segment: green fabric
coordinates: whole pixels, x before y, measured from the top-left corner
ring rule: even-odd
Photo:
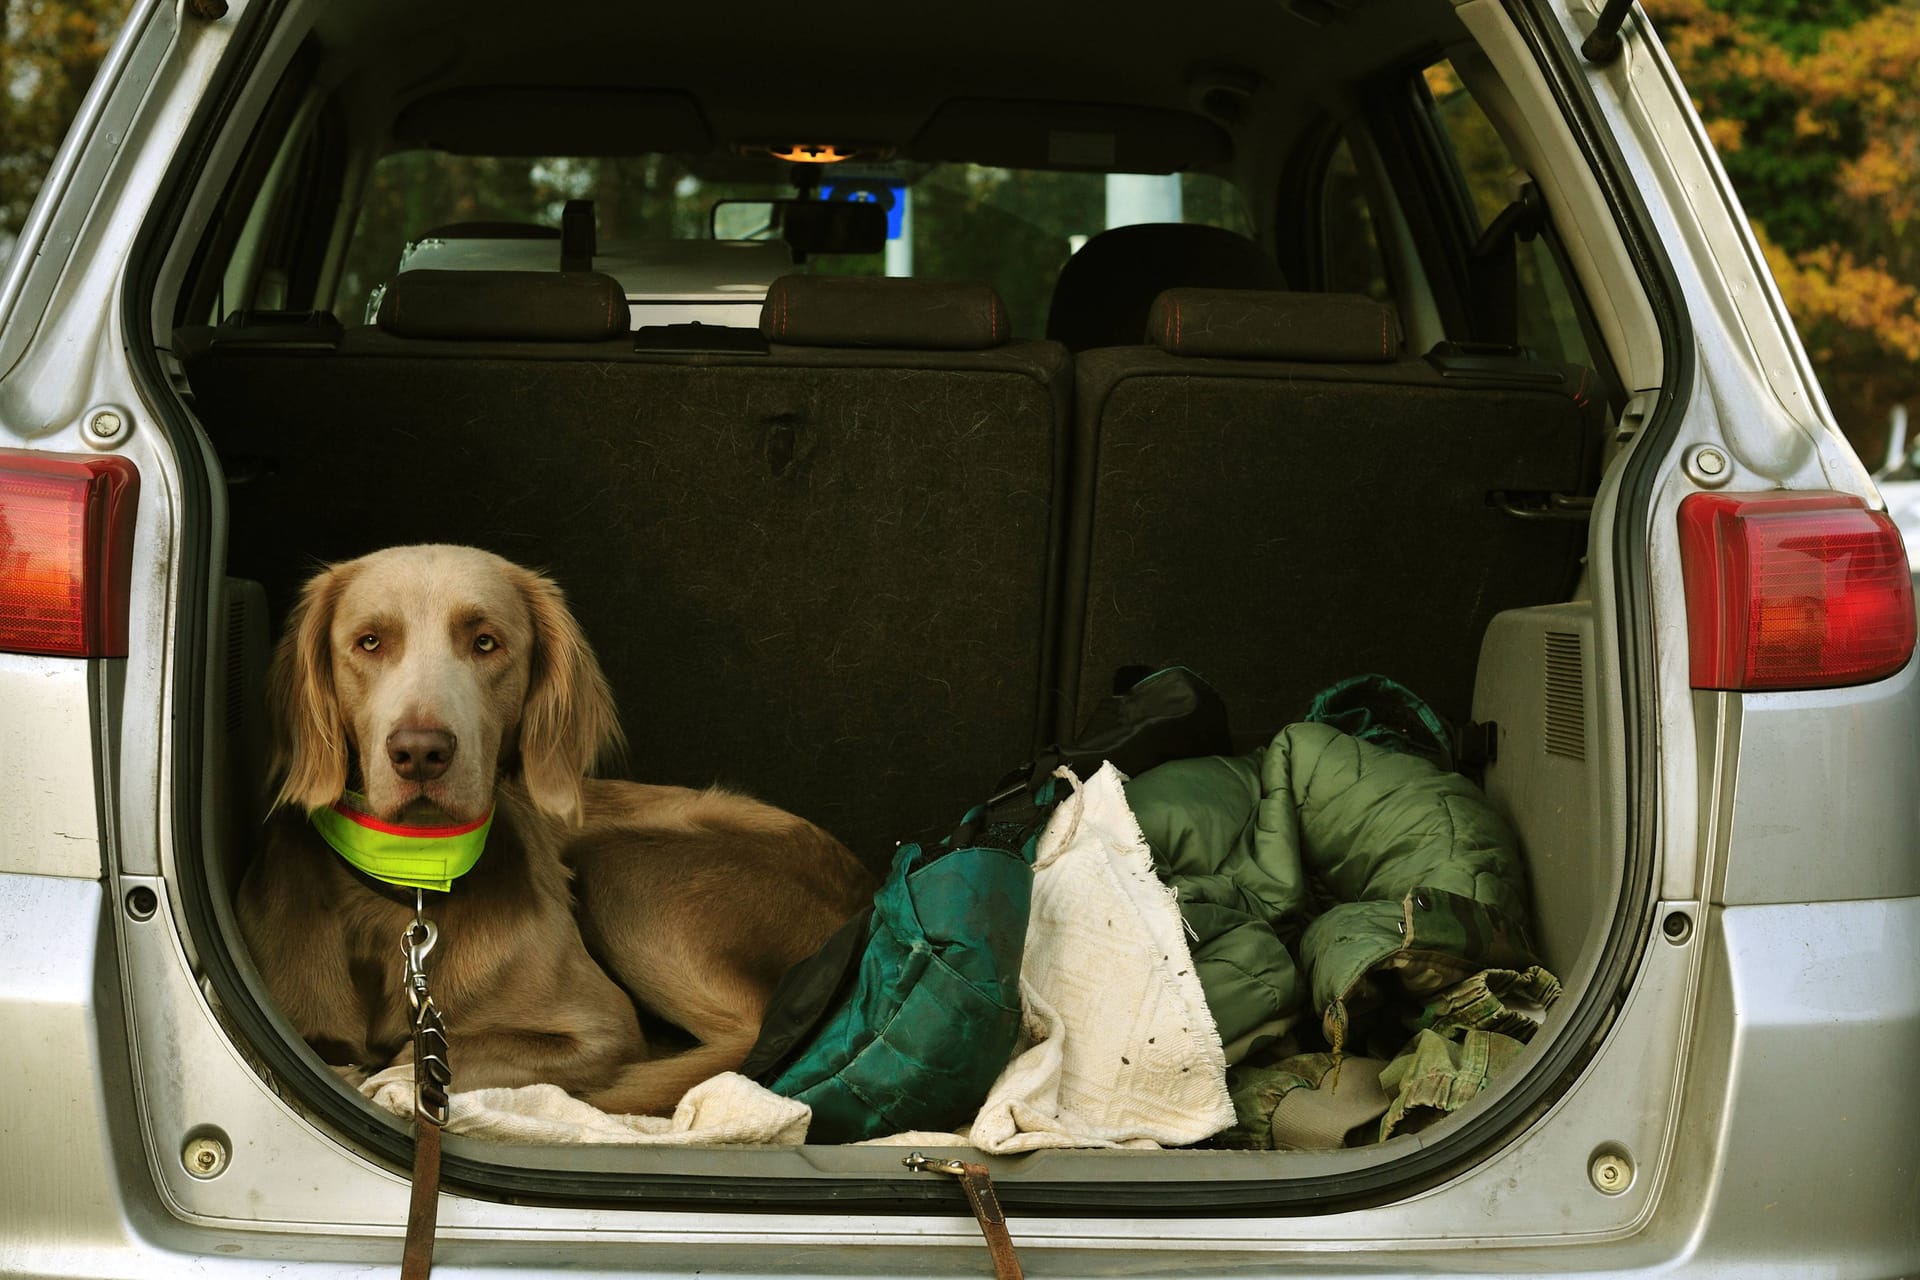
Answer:
[[[1334,1150],[1371,1141],[1375,1124],[1391,1104],[1379,1081],[1386,1063],[1376,1058],[1341,1056],[1310,1088],[1290,1091],[1277,1101],[1269,1121],[1271,1144],[1274,1150]],[[1331,1054],[1315,1056],[1332,1059]]]
[[[1471,782],[1421,759],[1362,742],[1326,724],[1299,723],[1282,730],[1266,748],[1247,756],[1174,761],[1131,781],[1126,792],[1163,876],[1175,890],[1191,933],[1198,971],[1224,1042],[1232,1046],[1255,1029],[1312,1010],[1336,1053],[1343,1051],[1354,1023],[1382,1006],[1385,996],[1425,995],[1487,967],[1523,968],[1533,962],[1525,934],[1527,897],[1517,838]]]
[[[1241,757],[1210,757],[1172,762],[1149,771],[1127,784],[1127,797],[1155,859],[1157,871],[1173,889],[1186,922],[1196,969],[1224,1044],[1234,1046],[1262,1025],[1298,1016],[1304,1006],[1305,984],[1280,931],[1307,898],[1304,870],[1298,859],[1272,855],[1256,828],[1262,812],[1259,755]]]
[[[1313,1002],[1321,1014],[1323,1032],[1336,1050],[1343,1046],[1351,1023],[1400,993],[1423,996],[1453,985],[1490,965],[1531,965],[1532,959],[1519,918],[1464,896],[1429,887],[1411,888],[1400,901],[1352,903],[1332,908],[1311,923],[1303,938],[1302,948],[1319,959],[1313,970]],[[1382,984],[1383,975],[1398,979],[1394,985]]]
[[[1330,725],[1355,738],[1397,752],[1421,756],[1444,770],[1454,767],[1453,730],[1426,701],[1396,681],[1382,675],[1366,674],[1346,679],[1315,695],[1302,719]]]
[[[1384,1070],[1378,1060],[1325,1053],[1294,1054],[1272,1062],[1249,1061],[1229,1071],[1228,1081],[1237,1116],[1234,1126],[1214,1139],[1215,1145],[1241,1149],[1307,1149],[1303,1134],[1323,1138],[1318,1147],[1332,1146],[1331,1134],[1346,1117],[1359,1113],[1363,1089],[1342,1090],[1349,1069],[1377,1070],[1380,1110],[1360,1120],[1382,1120],[1364,1135],[1348,1132],[1346,1146],[1381,1140],[1459,1108],[1479,1095],[1536,1032],[1539,1016],[1558,999],[1561,984],[1546,970],[1536,966],[1523,970],[1485,969],[1425,998],[1404,1017],[1411,1039],[1402,1030],[1390,1034],[1403,1040]],[[1384,1027],[1378,1039],[1390,1038]]]
[[[1338,1057],[1330,1053],[1295,1054],[1265,1065],[1244,1065],[1229,1072],[1229,1089],[1236,1113],[1235,1125],[1212,1140],[1214,1145],[1234,1149],[1334,1149],[1347,1144],[1354,1127],[1367,1124],[1366,1141],[1372,1141],[1372,1125],[1386,1109],[1390,1101],[1379,1091],[1378,1076],[1385,1064],[1378,1060]]]
[[[365,804],[363,797],[349,791],[342,802],[310,812],[310,822],[330,847],[351,865],[368,876],[398,886],[443,892],[450,891],[453,881],[471,869],[482,855],[494,815],[491,807],[483,820],[475,823],[414,831],[400,830],[358,811]]]
[[[851,1142],[908,1130],[950,1130],[970,1119],[1012,1054],[1021,1028],[1019,978],[1030,904],[1031,873],[1027,857],[1007,848],[981,847],[929,851],[904,845],[875,899],[872,931],[848,999],[823,1022],[806,1049],[768,1087],[813,1107],[810,1142]]]
[[[973,808],[937,847],[904,846],[878,893],[861,939],[841,938],[789,973],[776,995],[796,1001],[773,1010],[749,1059],[757,1079],[812,1106],[811,1141],[844,1143],[907,1130],[951,1130],[971,1119],[1016,1047],[1022,1023],[1019,982],[1029,915],[1032,861],[1049,812],[1071,789],[1055,772],[1062,764],[1090,775],[1104,759],[1144,773],[1158,761],[1218,748],[1230,741],[1220,697],[1192,672],[1171,667],[1102,702],[1078,741],[1054,746],[1008,775],[989,801]]]
[[[1489,1031],[1467,1030],[1458,1044],[1430,1030],[1421,1030],[1404,1051],[1381,1072],[1380,1085],[1392,1100],[1379,1124],[1379,1141],[1385,1141],[1396,1132],[1413,1130],[1472,1101],[1524,1048],[1520,1040]]]
[[[1453,987],[1429,997],[1406,1022],[1412,1030],[1431,1030],[1450,1039],[1460,1039],[1467,1030],[1492,1031],[1528,1042],[1536,1029],[1538,1016],[1557,1002],[1561,989],[1559,981],[1545,969],[1535,965],[1522,971],[1494,969],[1479,972]]]

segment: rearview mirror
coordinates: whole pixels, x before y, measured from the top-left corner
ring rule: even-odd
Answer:
[[[887,210],[881,203],[870,201],[828,200],[720,200],[711,208],[710,223],[713,238],[740,240],[783,238],[792,246],[796,263],[815,253],[878,253],[884,249],[887,236]]]

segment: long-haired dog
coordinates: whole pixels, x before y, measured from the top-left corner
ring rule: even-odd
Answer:
[[[734,793],[589,779],[590,767],[621,738],[608,685],[558,586],[542,576],[476,548],[433,545],[391,548],[324,569],[306,585],[276,651],[268,684],[278,790],[260,848],[239,888],[238,917],[256,965],[284,1015],[320,1055],[350,1078],[411,1059],[410,1027],[399,975],[400,937],[414,917],[413,894],[352,867],[312,821],[333,814],[400,833],[470,828],[493,812],[479,860],[445,892],[425,895],[440,938],[430,960],[431,991],[446,1020],[455,1090],[550,1082],[610,1112],[665,1113],[693,1083],[740,1065],[757,1037],[771,989],[787,967],[811,953],[869,898],[871,877],[840,843],[805,820]],[[695,1048],[651,1057],[635,1003],[690,1032]]]

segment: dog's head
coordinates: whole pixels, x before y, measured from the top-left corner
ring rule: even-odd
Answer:
[[[540,575],[473,547],[424,545],[391,548],[325,568],[306,584],[274,656],[268,687],[279,791],[275,801],[311,811],[336,801],[356,774],[372,813],[389,821],[431,818],[471,821],[487,811],[498,776],[518,769],[536,806],[567,821],[579,820],[583,778],[601,752],[620,741],[616,713],[605,678],[555,583]]]

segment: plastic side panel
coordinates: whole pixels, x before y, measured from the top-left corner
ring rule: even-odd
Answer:
[[[1485,790],[1519,832],[1526,852],[1539,943],[1546,961],[1564,979],[1572,978],[1597,937],[1602,937],[1619,876],[1618,860],[1601,846],[1597,813],[1599,738],[1594,727],[1598,704],[1593,667],[1592,607],[1581,602],[1501,613],[1492,621],[1481,648],[1473,713],[1476,723],[1497,725],[1497,745],[1485,771]]]
[[[89,662],[74,659],[0,655],[0,871],[98,879],[102,862],[92,731]]]
[[[1723,890],[1718,899],[1730,905],[1920,896],[1920,665],[1913,663],[1888,680],[1851,688],[1813,692],[1745,695],[1742,712],[1738,770]]]

